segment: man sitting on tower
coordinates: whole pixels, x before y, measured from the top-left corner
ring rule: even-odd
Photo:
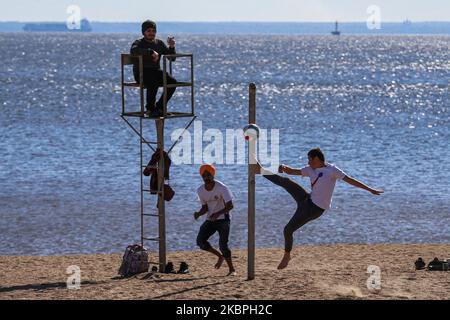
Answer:
[[[132,55],[143,55],[143,66],[144,70],[143,77],[144,84],[147,89],[147,100],[146,109],[150,116],[155,117],[159,117],[163,115],[163,93],[157,103],[156,99],[158,88],[163,86],[163,71],[161,70],[160,63],[161,55],[176,54],[175,45],[175,41],[173,37],[168,37],[168,48],[162,40],[156,38],[157,28],[155,22],[147,20],[142,23],[142,33],[144,37],[133,42],[130,51]],[[135,63],[133,69],[134,79],[139,83],[139,66]],[[167,84],[173,84],[177,83],[177,80],[167,73],[166,74]],[[175,88],[167,88],[167,103],[175,92]],[[171,60],[174,61],[175,57]]]

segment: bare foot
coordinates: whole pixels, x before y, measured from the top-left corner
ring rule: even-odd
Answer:
[[[215,268],[218,269],[219,269],[224,261],[225,260],[223,256],[221,256],[220,258],[219,256],[217,263],[215,264]]]
[[[290,255],[290,253],[285,253],[280,263],[277,268],[279,270],[281,270],[287,267],[291,258]]]
[[[272,175],[275,173],[273,173],[269,170],[262,167],[262,165],[258,162],[260,161],[254,160],[257,162],[254,164],[250,164],[252,165],[254,169],[254,173],[258,175]]]

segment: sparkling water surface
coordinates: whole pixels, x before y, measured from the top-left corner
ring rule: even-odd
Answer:
[[[248,36],[180,35],[177,39],[178,52],[192,52],[195,56],[195,90],[196,112],[204,131],[212,127],[221,130],[243,128],[248,118],[248,82],[257,83],[257,122],[261,128],[279,129],[280,162],[299,167],[306,163],[309,148],[321,146],[329,160],[350,175],[387,193],[379,197],[341,182],[337,184],[332,208],[319,219],[307,225],[295,234],[295,244],[351,243],[445,243],[450,241],[450,104],[449,83],[450,77],[449,36]],[[121,118],[120,53],[127,52],[136,34],[52,34],[0,33],[0,106],[0,255],[34,255],[121,252],[128,244],[139,241],[139,140]],[[202,221],[193,221],[193,212],[200,208],[195,191],[202,182],[198,174],[199,164],[172,166],[170,182],[176,193],[174,199],[166,204],[168,250],[196,249],[195,238]],[[288,194],[262,177],[257,177],[257,247],[281,247],[283,243],[282,230],[295,210],[295,204]],[[247,166],[242,164],[217,165],[218,179],[230,187],[235,197],[230,242],[231,248],[245,248],[247,241]],[[187,108],[190,91],[179,88],[171,105],[175,108]],[[183,128],[188,119],[167,120],[166,129],[166,145],[171,146],[170,133],[177,128]],[[180,79],[188,74],[187,64],[180,59],[175,65],[175,73]],[[146,234],[153,235],[157,232],[155,219],[147,218]],[[147,196],[147,212],[155,211],[155,198]],[[154,138],[154,123],[147,120],[146,129]],[[305,188],[309,188],[309,180],[295,177]],[[138,102],[132,91],[128,91],[130,104]],[[148,244],[151,249],[157,249],[156,244]]]

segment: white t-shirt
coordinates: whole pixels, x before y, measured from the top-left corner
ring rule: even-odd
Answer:
[[[207,216],[207,220],[210,220],[210,216],[215,213],[225,208],[225,203],[226,203],[232,200],[232,194],[228,187],[219,181],[215,180],[215,184],[212,190],[209,191],[205,189],[205,185],[200,186],[197,190],[198,197],[202,205],[207,204],[208,208]],[[217,220],[225,219],[225,214],[222,214],[217,217]]]
[[[314,169],[309,166],[302,168],[301,171],[302,176],[306,176],[310,178],[311,184],[311,199],[314,204],[321,208],[325,210],[330,208],[332,200],[332,197],[336,182],[336,180],[342,180],[346,175],[343,171],[334,165],[329,163],[325,163],[325,167]]]

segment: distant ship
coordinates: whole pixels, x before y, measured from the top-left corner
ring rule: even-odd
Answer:
[[[331,33],[333,36],[337,36],[341,34],[341,33],[338,29],[338,24],[336,20],[336,23],[334,25],[334,31],[331,31]]]
[[[23,29],[24,31],[39,32],[88,32],[93,31],[90,22],[86,19],[82,19],[80,22],[80,29],[69,29],[66,23],[28,23],[24,25]]]
[[[331,32],[332,35],[336,35],[338,36],[342,33],[338,30],[338,23],[336,20],[335,25],[335,30]]]
[[[407,19],[403,21],[403,25],[410,25],[413,23],[408,19]]]

